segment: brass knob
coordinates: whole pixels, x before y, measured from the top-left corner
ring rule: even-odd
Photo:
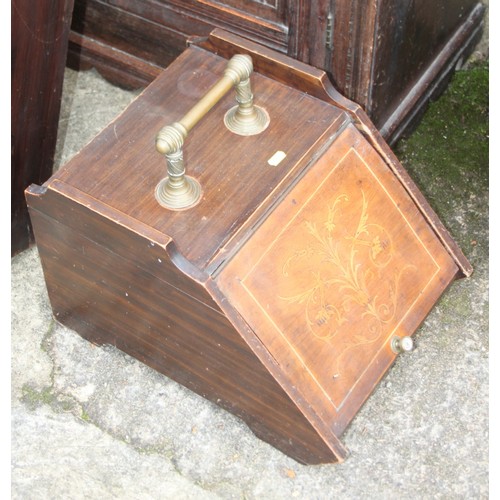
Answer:
[[[397,336],[392,339],[391,344],[391,348],[396,354],[410,352],[414,349],[414,344],[412,339],[410,336],[398,337]]]

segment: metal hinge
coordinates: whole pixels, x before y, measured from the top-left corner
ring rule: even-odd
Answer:
[[[327,17],[326,32],[326,39],[325,44],[327,49],[332,50],[333,48],[333,27],[334,17],[332,12],[330,11]]]

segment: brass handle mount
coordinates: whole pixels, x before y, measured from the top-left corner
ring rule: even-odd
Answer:
[[[270,121],[268,113],[262,108],[254,105],[250,82],[250,76],[253,71],[253,66],[251,56],[239,54],[230,59],[225,69],[223,76],[180,120],[162,128],[156,136],[156,150],[165,156],[167,161],[167,177],[161,180],[155,191],[155,196],[159,204],[166,208],[173,210],[182,210],[196,205],[200,199],[202,191],[201,186],[197,180],[185,174],[182,148],[189,132],[231,88],[235,87],[237,105],[232,108],[225,114],[224,121],[225,126],[232,132],[236,134],[246,136],[259,134],[266,129]]]

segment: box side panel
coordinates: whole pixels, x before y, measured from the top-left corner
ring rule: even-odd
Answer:
[[[27,196],[52,307],[56,319],[92,342],[111,344],[222,407],[242,418],[259,437],[302,463],[334,462],[338,459],[254,354],[238,333],[219,310],[203,287],[186,276],[169,261],[166,252],[162,266],[163,278],[141,265],[147,261],[147,246],[138,248],[140,236],[130,238],[129,231],[117,225],[112,235],[112,245],[125,244],[130,257],[114,252],[103,243],[93,242],[93,236],[101,232],[102,217],[89,212],[80,232],[68,225],[78,219],[85,209],[66,199],[65,224],[45,214],[44,196]],[[144,256],[142,261],[135,260],[137,254]],[[166,274],[172,277],[171,283],[164,279]],[[54,207],[46,207],[49,213]],[[191,294],[196,287],[199,292]]]

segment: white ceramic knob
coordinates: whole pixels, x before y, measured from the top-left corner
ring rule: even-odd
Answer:
[[[391,343],[391,347],[394,352],[398,354],[400,353],[411,352],[414,348],[414,344],[412,338],[409,336],[402,337],[394,337]]]

